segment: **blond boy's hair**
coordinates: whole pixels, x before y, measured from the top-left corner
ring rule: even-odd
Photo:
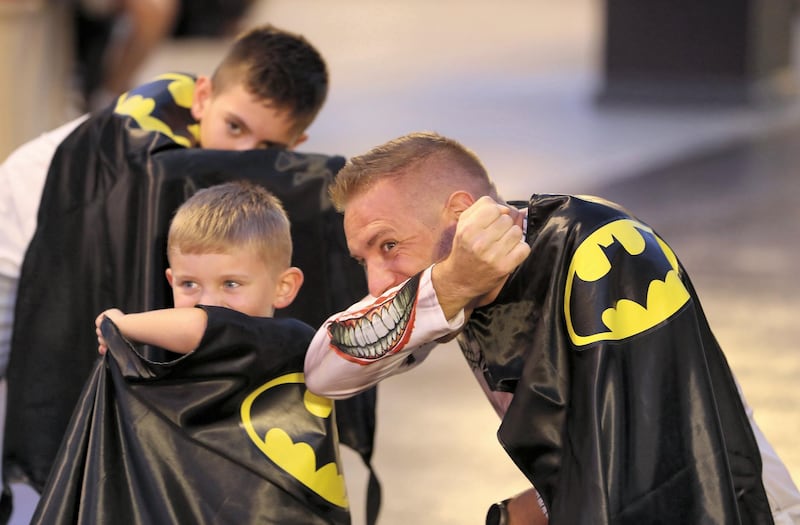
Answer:
[[[247,182],[240,181],[221,184],[200,190],[179,207],[171,223],[168,236],[167,247],[168,257],[174,253],[191,254],[224,253],[233,248],[252,247],[271,270],[281,271],[291,266],[292,244],[289,219],[279,199],[263,187]]]

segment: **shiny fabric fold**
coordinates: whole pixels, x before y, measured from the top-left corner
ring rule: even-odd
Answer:
[[[492,389],[515,393],[498,431],[498,438],[514,461],[539,491],[549,511],[551,525],[672,523],[689,524],[767,524],[773,522],[762,483],[759,451],[728,364],[709,327],[690,280],[667,244],[649,227],[618,206],[599,199],[560,195],[534,195],[529,202],[527,239],[532,253],[511,277],[494,303],[474,311],[460,339],[462,350],[479,364]]]
[[[147,525],[155,523],[236,524],[276,523],[311,524],[350,524],[347,496],[339,460],[332,401],[308,394],[303,383],[303,358],[314,329],[293,319],[252,318],[225,308],[204,307],[209,316],[208,329],[197,351],[167,363],[147,361],[121,336],[109,319],[101,327],[110,347],[107,356],[96,361],[69,425],[53,469],[31,523],[54,525],[112,523]]]

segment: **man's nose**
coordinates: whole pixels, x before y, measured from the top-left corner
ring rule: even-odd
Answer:
[[[387,290],[403,282],[406,279],[387,269],[376,266],[370,266],[367,270],[368,289],[371,296],[377,297],[384,293]]]

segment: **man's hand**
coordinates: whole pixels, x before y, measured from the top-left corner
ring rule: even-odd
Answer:
[[[446,318],[450,319],[463,309],[470,309],[493,300],[509,275],[530,254],[530,247],[523,241],[522,214],[517,210],[499,203],[488,197],[482,197],[460,215],[450,253],[446,258],[433,267],[432,281]]]

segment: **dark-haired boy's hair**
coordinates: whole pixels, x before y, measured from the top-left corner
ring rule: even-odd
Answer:
[[[267,101],[279,109],[287,110],[295,124],[295,131],[302,132],[312,123],[325,101],[329,83],[326,63],[319,52],[303,36],[283,30],[271,25],[265,25],[251,29],[239,36],[216,69],[212,78],[213,90],[218,93],[237,83],[242,83],[248,91],[260,100]]]

